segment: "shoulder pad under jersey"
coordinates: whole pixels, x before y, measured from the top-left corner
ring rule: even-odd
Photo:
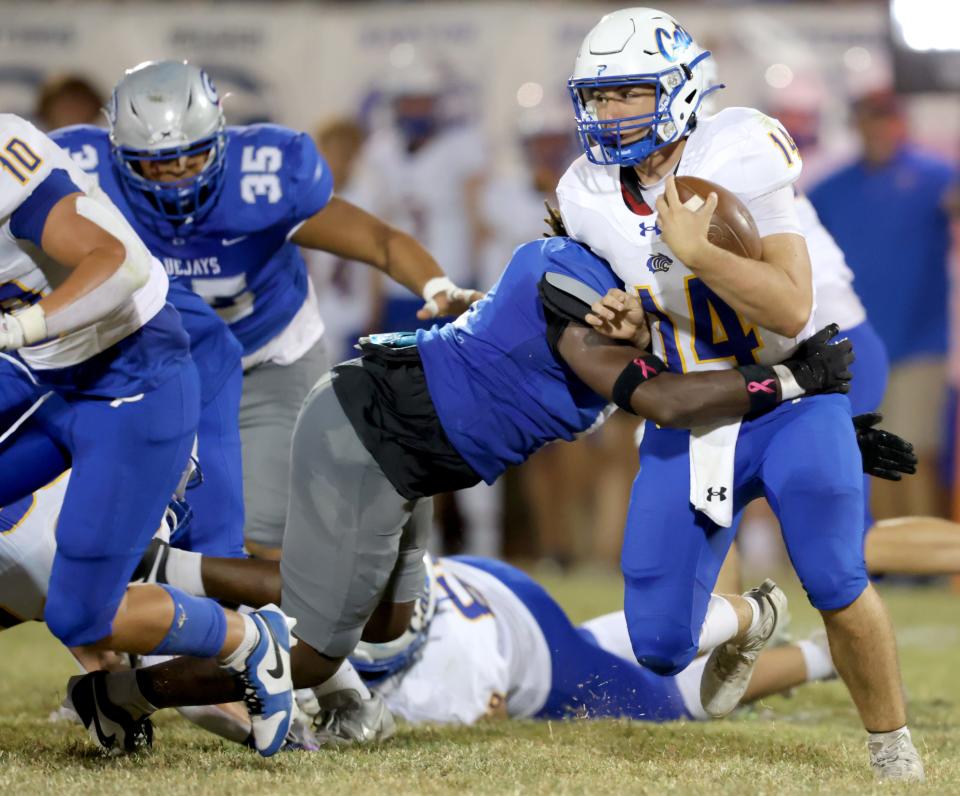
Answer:
[[[85,188],[87,183],[80,171],[74,168],[68,155],[44,133],[23,118],[12,114],[0,114],[0,215],[0,219],[6,219],[23,203],[54,169],[64,169],[79,187]]]
[[[698,176],[721,185],[746,200],[770,193],[796,181],[802,171],[802,161],[796,146],[789,134],[778,121],[752,108],[733,107],[722,110],[716,115],[702,119],[686,144],[678,174]]]

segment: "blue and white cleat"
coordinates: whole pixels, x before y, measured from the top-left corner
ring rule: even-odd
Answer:
[[[290,648],[297,643],[291,632],[296,620],[289,618],[275,605],[268,605],[249,615],[260,632],[259,640],[247,657],[232,670],[237,671],[244,685],[243,700],[250,716],[255,749],[263,756],[268,757],[280,750],[290,729],[294,714],[294,702],[290,660]]]

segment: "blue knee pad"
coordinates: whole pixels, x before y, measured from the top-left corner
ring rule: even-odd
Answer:
[[[68,544],[58,539],[58,548],[52,566],[44,612],[44,618],[52,633],[65,645],[69,647],[93,644],[111,635],[113,620],[124,597],[130,576],[140,558],[140,554],[130,555],[92,557],[73,555]]]
[[[166,585],[160,586],[169,594],[174,604],[174,617],[167,634],[151,654],[166,655],[183,655],[206,658],[216,657],[223,646],[226,634],[226,616],[223,608],[212,599],[192,596],[176,588]]]
[[[670,676],[677,674],[684,669],[697,656],[699,629],[695,632],[689,624],[678,620],[675,615],[642,613],[632,610],[628,602],[624,607],[631,644],[638,663],[659,675]]]
[[[112,622],[118,607],[118,602],[104,605],[89,599],[79,592],[57,590],[49,593],[44,606],[44,619],[48,627],[55,637],[68,647],[74,647],[92,644],[108,637],[112,629]]]

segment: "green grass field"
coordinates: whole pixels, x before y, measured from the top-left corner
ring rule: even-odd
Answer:
[[[842,686],[836,682],[806,686],[790,698],[777,697],[723,722],[655,726],[617,722],[492,723],[471,729],[403,728],[395,740],[378,749],[325,750],[315,754],[293,753],[266,760],[197,730],[174,715],[158,717],[154,751],[131,759],[104,759],[78,727],[47,723],[47,715],[57,705],[74,664],[39,625],[33,624],[0,634],[0,794],[80,793],[237,794],[336,793],[636,793],[760,794],[900,792],[907,789],[875,786],[865,760],[864,736]],[[911,589],[888,587],[883,590],[897,625],[915,740],[925,757],[929,793],[960,794],[960,596],[938,587]],[[577,621],[619,607],[620,585],[617,575],[583,574],[566,577],[541,577]],[[796,631],[812,630],[817,619],[794,587],[790,589]]]

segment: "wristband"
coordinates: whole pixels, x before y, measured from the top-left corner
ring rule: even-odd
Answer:
[[[632,407],[631,402],[632,394],[640,384],[658,375],[667,368],[665,363],[657,357],[652,355],[644,355],[631,361],[619,375],[613,387],[612,394],[612,399],[618,407],[631,414],[637,414]]]
[[[781,395],[781,401],[786,401],[803,396],[807,393],[804,388],[800,386],[790,368],[783,364],[773,366],[779,382]]]
[[[426,282],[422,290],[422,296],[425,301],[429,302],[437,294],[441,292],[451,292],[455,290],[456,286],[448,276],[438,276],[430,279]]]
[[[775,408],[781,401],[780,385],[777,372],[770,366],[750,365],[737,368],[745,380],[750,404],[750,414],[759,414]]]
[[[44,310],[39,305],[35,304],[20,312],[14,313],[13,317],[20,323],[23,332],[24,342],[25,345],[31,345],[45,339],[48,335],[45,314]]]

